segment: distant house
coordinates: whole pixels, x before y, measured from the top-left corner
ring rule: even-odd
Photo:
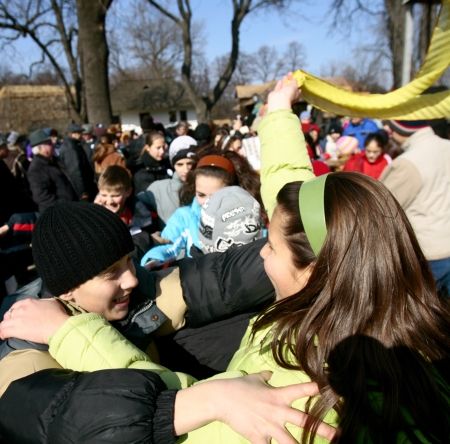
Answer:
[[[117,120],[123,125],[130,125],[143,126],[142,123],[151,115],[155,121],[167,125],[174,123],[180,120],[185,120],[194,123],[197,118],[192,102],[188,99],[183,86],[178,82],[170,80],[165,81],[145,80],[124,80],[116,85],[111,87],[111,97],[113,113]]]
[[[0,131],[7,132],[13,130],[23,133],[28,133],[38,128],[51,127],[63,132],[70,121],[74,118],[66,97],[64,88],[62,86],[42,85],[7,85],[0,88]]]
[[[187,99],[183,86],[174,81],[125,80],[116,85],[111,87],[111,99],[113,112],[116,122],[126,125],[132,125],[142,127],[142,122],[151,115],[155,122],[160,122],[165,125],[182,120],[186,120],[196,124],[196,115],[193,104]],[[27,133],[39,128],[50,127],[62,132],[66,130],[68,123],[76,119],[67,100],[64,88],[60,86],[46,85],[7,85],[0,88],[0,131],[7,132],[13,130],[23,133]]]
[[[235,90],[235,95],[238,100],[238,110],[241,115],[246,115],[250,114],[255,104],[261,101],[265,102],[268,94],[274,87],[277,81],[271,81],[261,84],[254,84],[236,85]]]

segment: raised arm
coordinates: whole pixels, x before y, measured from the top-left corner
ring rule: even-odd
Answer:
[[[268,97],[268,113],[263,119],[258,129],[261,145],[261,196],[270,219],[275,207],[277,193],[287,183],[295,181],[304,181],[314,177],[310,160],[307,151],[299,120],[291,111],[291,104],[297,100],[299,95],[297,83],[290,75],[278,82],[274,90]]]

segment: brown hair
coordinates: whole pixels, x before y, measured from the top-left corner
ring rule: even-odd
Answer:
[[[93,162],[97,163],[101,163],[106,156],[116,151],[115,147],[112,144],[108,143],[104,143],[102,142],[97,144],[94,150],[92,157]]]
[[[126,192],[132,189],[132,185],[131,178],[129,172],[124,168],[120,166],[116,165],[108,166],[100,176],[98,182],[98,186],[99,190],[104,189],[120,192]]]
[[[220,166],[207,164],[208,165],[198,166],[190,171],[187,176],[186,180],[179,191],[180,203],[181,206],[191,204],[195,196],[195,184],[197,176],[215,177],[223,181],[224,186],[236,185],[236,175]],[[200,159],[197,165],[202,161]]]
[[[233,135],[228,138],[225,144],[222,149],[223,149],[224,152],[233,151],[234,151],[232,148],[233,143],[238,140],[242,142],[242,136],[238,135]]]
[[[261,185],[259,173],[255,171],[248,161],[247,158],[242,156],[236,152],[232,151],[225,151],[222,155],[233,163],[238,185],[248,192],[259,202],[262,209],[264,208],[260,192]]]
[[[151,131],[145,134],[145,143],[143,148],[141,152],[141,156],[146,150],[146,145],[151,146],[157,139],[161,139],[165,140],[164,136],[161,132],[157,131]]]
[[[436,409],[424,408],[423,398],[418,398],[414,392],[424,380],[427,384],[419,388],[436,405],[442,405],[442,396],[426,363],[449,359],[449,309],[447,301],[439,300],[432,275],[405,213],[389,191],[379,182],[357,173],[335,173],[326,179],[324,205],[328,235],[319,254],[316,258],[308,246],[299,213],[298,194],[302,182],[291,183],[284,186],[277,196],[277,211],[282,211],[282,233],[293,255],[296,267],[302,267],[315,261],[311,275],[305,287],[297,294],[277,302],[259,316],[253,327],[253,333],[271,325],[273,337],[271,347],[275,360],[281,367],[305,371],[311,379],[319,384],[322,397],[312,406],[307,402],[307,411],[311,414],[306,423],[302,441],[312,443],[320,421],[330,409],[348,413],[335,382],[342,374],[331,373],[332,369],[341,368],[355,355],[340,356],[342,366],[329,366],[330,356],[343,342],[354,338],[363,349],[358,356],[364,364],[364,369],[359,363],[353,376],[351,390],[359,396],[367,395],[369,382],[374,378],[382,400],[379,410],[370,405],[377,414],[367,415],[357,424],[354,418],[345,417],[345,436],[352,436],[348,432],[361,425],[379,435],[392,431],[394,418],[405,417],[400,412],[400,400],[408,403],[408,412],[416,423],[428,427],[427,434],[436,432],[426,424],[438,424],[436,434],[444,436],[448,429],[448,406],[439,413],[439,422],[436,418]],[[383,349],[407,349],[409,353],[391,354],[388,361],[373,344],[373,340]],[[369,424],[372,418],[381,416],[386,423],[377,428]],[[286,351],[293,352],[296,362],[289,362]],[[369,342],[357,340],[362,336],[369,338]],[[420,383],[413,379],[420,374]]]

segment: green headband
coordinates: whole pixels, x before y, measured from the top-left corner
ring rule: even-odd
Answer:
[[[305,231],[305,233],[315,255],[318,256],[323,245],[327,234],[324,205],[324,191],[326,180],[329,174],[326,174],[305,182],[301,185],[299,193],[299,201],[300,215]]]

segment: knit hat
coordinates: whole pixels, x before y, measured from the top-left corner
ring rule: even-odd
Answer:
[[[48,290],[56,297],[77,287],[105,270],[127,254],[133,251],[134,247],[131,236],[127,227],[118,216],[100,205],[80,202],[62,202],[56,204],[44,211],[38,220],[32,239],[32,251],[37,270]]]
[[[194,149],[197,145],[197,141],[193,138],[189,136],[185,135],[181,136],[175,138],[171,143],[169,149],[169,158],[172,166],[179,160],[183,158],[190,157],[194,156]],[[191,155],[187,155],[190,151]]]
[[[202,207],[200,219],[200,229],[199,238],[203,246],[203,250],[207,253],[214,252],[223,252],[233,245],[243,245],[253,241],[262,237],[262,228],[260,214],[260,206],[257,200],[252,197],[248,192],[238,186],[231,186],[222,188],[211,196]]]
[[[338,156],[344,156],[353,154],[357,152],[359,143],[357,138],[350,136],[341,136],[336,142],[336,151]]]
[[[45,142],[49,142],[51,141],[49,133],[43,129],[39,129],[31,133],[29,138],[31,146],[34,147],[44,143]]]
[[[424,120],[409,121],[401,120],[389,120],[385,123],[395,132],[405,137],[409,137],[417,131],[430,125],[428,122]]]

